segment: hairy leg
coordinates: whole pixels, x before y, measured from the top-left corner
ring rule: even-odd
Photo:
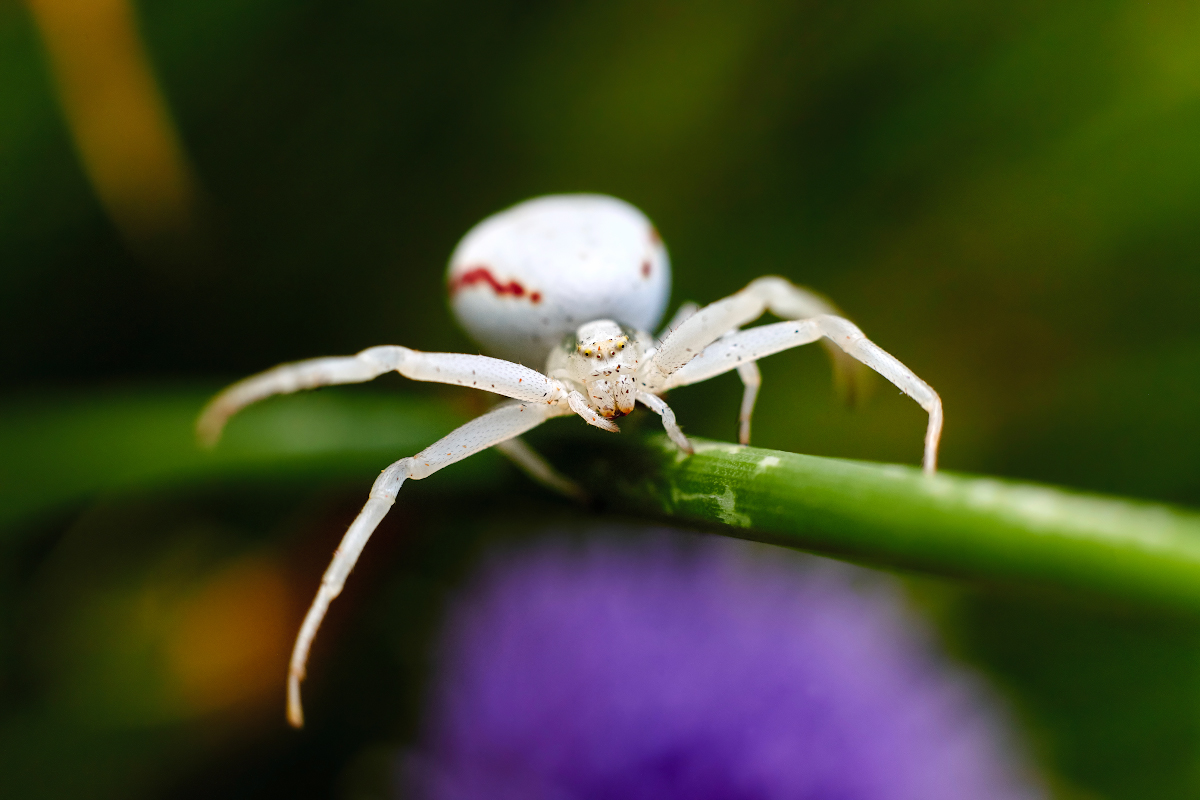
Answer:
[[[661,343],[664,340],[685,321],[693,315],[699,308],[698,304],[688,301],[680,305],[676,312],[670,320],[661,330],[656,338],[656,345]]]

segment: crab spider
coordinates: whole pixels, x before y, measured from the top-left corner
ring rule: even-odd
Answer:
[[[746,386],[740,414],[740,442],[748,443],[750,418],[760,381],[756,360],[786,349],[822,340],[835,357],[835,369],[846,370],[856,361],[882,374],[929,413],[922,466],[927,474],[935,471],[943,408],[936,392],[903,364],[870,341],[823,298],[780,277],[760,277],[735,294],[704,307],[684,306],[657,340],[648,334],[665,309],[670,283],[670,264],[659,234],[641,212],[616,198],[596,195],[564,195],[533,199],[484,220],[467,234],[452,255],[448,276],[452,308],[461,325],[492,356],[425,352],[394,345],[373,347],[352,356],[321,358],[285,364],[230,386],[207,405],[196,424],[201,441],[215,445],[227,420],[240,409],[269,396],[329,385],[366,382],[392,370],[410,379],[472,387],[511,398],[420,452],[389,465],[375,481],[365,505],[341,540],[297,637],[289,665],[287,717],[298,728],[303,722],[299,689],[311,645],[327,610],[405,481],[425,478],[443,467],[494,446],[540,481],[568,495],[581,492],[516,437],[552,418],[574,414],[604,431],[618,432],[615,421],[641,404],[659,416],[668,436],[686,454],[692,449],[662,394],[736,369]],[[768,310],[783,321],[742,330]],[[546,365],[544,373],[522,365],[521,361]]]

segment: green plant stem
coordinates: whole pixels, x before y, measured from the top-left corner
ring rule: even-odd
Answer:
[[[1200,514],[1163,505],[1096,496],[1033,484],[944,473],[925,477],[918,468],[817,457],[697,440],[695,455],[684,458],[663,435],[614,447],[595,464],[595,476],[619,509],[672,521],[713,526],[728,534],[847,558],[858,562],[992,583],[1086,592],[1200,611]]]
[[[562,421],[544,437],[572,440],[563,466],[583,474],[589,487],[603,486],[604,500],[612,510],[843,557],[865,563],[993,583],[1079,591],[1200,611],[1200,514],[1166,506],[1082,494],[1047,487],[944,473],[928,478],[915,468],[816,457],[696,440],[696,454],[685,458],[662,435],[588,435],[582,426]],[[463,421],[440,401],[333,391],[270,400],[236,418],[220,446],[213,452],[200,451],[192,438],[192,424],[207,392],[146,390],[70,400],[27,402],[0,411],[0,525],[10,529],[47,512],[97,495],[232,479],[360,476],[366,483],[391,460],[416,452]],[[454,467],[429,479],[452,485],[472,472]]]

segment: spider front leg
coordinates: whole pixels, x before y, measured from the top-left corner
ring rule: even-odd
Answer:
[[[766,276],[753,281],[739,292],[688,314],[682,308],[672,322],[672,327],[662,338],[653,357],[653,367],[648,371],[653,386],[655,371],[660,382],[721,337],[730,335],[768,311],[783,319],[803,319],[821,316],[841,316],[841,312],[823,296],[776,276]],[[835,384],[850,400],[860,393],[866,374],[858,360],[831,342],[824,342],[833,362]]]
[[[695,314],[699,307],[695,302],[688,301],[682,303],[668,323],[662,328],[655,341],[655,347],[659,346],[664,340],[689,318]]]
[[[563,404],[515,403],[501,406],[467,423],[416,455],[397,461],[384,470],[374,483],[367,502],[345,534],[323,576],[319,590],[304,620],[295,642],[289,665],[287,715],[289,722],[296,727],[303,726],[303,714],[300,696],[300,683],[305,675],[305,666],[312,643],[331,602],[341,592],[347,577],[357,561],[371,535],[392,506],[399,490],[407,479],[419,480],[448,465],[522,434],[550,418],[571,413]]]
[[[423,352],[400,346],[385,345],[369,348],[353,356],[318,358],[281,365],[233,384],[218,395],[205,407],[197,422],[197,433],[202,443],[211,446],[217,442],[228,419],[248,405],[271,396],[324,386],[366,382],[394,370],[412,380],[446,383],[481,389],[522,401],[549,402],[564,399],[565,393],[560,384],[536,371],[518,364],[486,356],[451,353]]]
[[[898,360],[867,339],[855,325],[839,317],[822,315],[814,318],[770,324],[731,334],[719,339],[665,377],[661,384],[661,391],[702,381],[783,350],[813,342],[825,337],[848,354],[882,375],[916,401],[929,415],[923,457],[924,471],[930,474],[936,471],[937,452],[943,421],[942,404],[936,392]]]
[[[289,670],[288,718],[295,726],[303,723],[298,689],[309,649],[329,605],[336,596],[370,536],[393,502],[397,492],[407,478],[420,479],[449,464],[516,436],[552,417],[567,414],[574,410],[594,424],[615,429],[607,420],[588,418],[597,416],[591,409],[576,409],[578,393],[538,372],[515,363],[484,356],[449,353],[426,353],[399,346],[384,346],[367,349],[352,357],[323,358],[286,364],[234,384],[211,401],[201,415],[196,426],[201,439],[214,444],[231,414],[264,397],[325,385],[363,382],[393,370],[411,379],[468,386],[500,394],[522,402],[502,406],[465,425],[417,455],[392,464],[375,482],[369,500],[345,535],[302,626],[294,647]]]

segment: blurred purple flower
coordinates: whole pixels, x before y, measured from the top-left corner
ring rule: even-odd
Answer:
[[[892,581],[874,573],[780,549],[665,532],[632,539],[609,530],[579,545],[555,536],[535,549],[494,559],[451,612],[441,652],[425,746],[403,762],[409,792],[432,800],[637,798],[855,800],[1011,800],[1042,796],[1027,784],[979,687],[936,655]]]

